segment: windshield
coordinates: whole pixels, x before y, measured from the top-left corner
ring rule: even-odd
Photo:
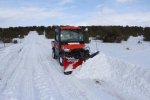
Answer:
[[[70,41],[74,42],[78,41],[76,42],[80,41],[78,42],[83,41],[83,35],[80,31],[74,30],[62,30],[61,33],[61,41],[67,42],[65,41],[69,42],[67,41],[72,42]]]

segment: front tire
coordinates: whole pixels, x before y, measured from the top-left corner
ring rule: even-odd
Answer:
[[[64,64],[64,58],[61,56],[59,56],[59,63],[62,67]]]

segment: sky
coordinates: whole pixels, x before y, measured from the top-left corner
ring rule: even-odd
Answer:
[[[77,25],[75,26],[82,25],[106,25],[104,26],[111,25],[116,25],[127,26],[125,25],[134,26],[141,26],[145,27],[146,26],[150,26],[150,0],[0,0],[0,27],[6,27],[27,26],[31,26],[35,25],[39,26],[44,25],[44,26],[57,25]]]

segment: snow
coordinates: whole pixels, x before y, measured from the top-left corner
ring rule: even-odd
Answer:
[[[25,38],[24,42],[19,44],[13,45],[4,49],[0,51],[0,83],[0,99],[3,100],[118,100],[118,98],[114,97],[110,94],[107,93],[101,89],[97,89],[97,85],[92,81],[81,80],[77,78],[70,75],[71,76],[65,76],[63,73],[63,69],[58,63],[58,62],[51,57],[51,45],[50,40],[46,39],[44,36],[40,36],[35,32],[30,32],[28,36]]]
[[[124,42],[120,44],[103,43],[99,42],[97,44],[98,49],[100,50],[100,54],[93,58],[87,61],[76,70],[74,70],[73,74],[67,76],[63,74],[63,68],[59,65],[58,61],[52,58],[51,40],[47,39],[42,35],[38,36],[37,32],[32,31],[25,38],[21,43],[16,44],[0,49],[0,100],[134,100],[150,100],[150,64],[146,58],[149,59],[150,58],[149,54],[150,46],[148,42],[142,42],[142,44],[137,44],[137,40],[141,39],[141,37],[135,38],[131,37],[128,42]],[[96,51],[95,47],[95,41],[92,41],[89,45],[91,48],[91,52]],[[125,49],[129,46],[129,50]],[[141,56],[138,58],[139,54]]]
[[[7,47],[12,45],[12,43],[5,43],[5,44],[1,42],[0,43],[0,49]]]
[[[129,41],[124,41],[121,43],[101,43],[101,42],[97,40],[93,40],[90,44],[87,45],[91,48],[91,52],[92,50],[93,52],[97,50],[98,49],[101,53],[103,53],[108,56],[112,56],[111,57],[125,61],[125,62],[137,65],[145,67],[150,67],[150,52],[149,54],[150,50],[150,42],[145,42],[141,40],[143,40],[143,36],[134,37],[132,36],[127,40]],[[138,41],[141,41],[141,43],[138,43]],[[96,42],[97,44],[97,49],[96,47]],[[128,47],[129,49],[129,50],[127,49]]]
[[[142,35],[138,37],[130,37],[128,41],[124,41],[121,43],[102,43],[102,42],[98,40],[92,40],[90,44],[86,45],[89,46],[93,52],[97,50],[100,50],[100,54],[95,57],[92,59],[90,59],[82,65],[82,68],[74,73],[75,76],[81,79],[85,79],[96,80],[100,82],[104,90],[114,95],[119,97],[122,100],[150,100],[150,60],[149,62],[150,56],[150,46],[149,42],[145,42],[144,43]],[[139,44],[138,41],[142,41]],[[129,47],[129,50],[125,49]]]
[[[85,63],[83,64],[81,69],[75,73],[75,76],[79,78],[84,79],[96,80],[100,82],[105,91],[107,91],[113,94],[114,95],[118,95],[121,100],[149,100],[150,98],[150,71],[148,68],[137,66],[133,64],[129,64],[116,59],[114,59],[105,55],[101,53],[102,54],[100,54],[94,58],[89,60]]]
[[[1,40],[0,42],[0,50],[6,47],[8,47],[14,45],[14,43],[3,43]],[[18,42],[18,43],[22,43],[24,40],[25,39],[15,38],[11,41],[13,42],[15,40],[19,41]]]

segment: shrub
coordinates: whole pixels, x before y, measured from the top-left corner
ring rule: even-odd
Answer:
[[[9,38],[5,38],[1,41],[3,41],[3,43],[11,43],[12,41],[13,40]]]
[[[150,41],[150,28],[148,27],[147,26],[144,30],[144,41]]]

